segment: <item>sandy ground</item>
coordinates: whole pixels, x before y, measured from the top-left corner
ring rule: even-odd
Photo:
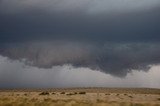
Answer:
[[[34,90],[0,90],[0,106],[160,106],[160,89],[148,89],[142,88],[144,89],[128,88],[73,88],[68,89],[70,88],[66,89],[60,89]]]

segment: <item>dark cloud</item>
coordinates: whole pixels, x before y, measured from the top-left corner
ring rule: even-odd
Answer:
[[[1,6],[0,17],[1,17],[0,22],[1,23],[0,28],[1,29],[0,34],[1,42],[12,41],[16,41],[40,39],[72,39],[77,40],[81,39],[84,40],[104,42],[107,41],[155,41],[160,40],[159,36],[160,32],[160,15],[159,10],[160,12],[160,7],[156,5],[145,7],[144,4],[150,2],[150,0],[146,1],[147,2],[143,1],[144,3],[139,11],[134,6],[130,9],[126,7],[122,8],[121,6],[123,2],[116,8],[113,4],[118,4],[115,2],[108,2],[113,6],[111,9],[108,7],[102,11],[101,8],[96,9],[90,4],[98,5],[98,4],[90,2],[90,0],[86,1],[78,1],[81,3],[80,6],[76,7],[72,4],[73,0],[69,0],[67,3],[63,0],[59,1],[56,0],[52,1],[48,0],[48,3],[37,0],[32,1],[26,0],[28,1],[21,1],[15,0],[10,3],[8,0],[1,3],[2,7]],[[130,5],[134,4],[135,5],[133,1],[131,0]],[[159,2],[155,0],[154,2],[158,4]],[[53,5],[52,8],[49,3]],[[89,11],[94,10],[93,13]],[[116,9],[117,8],[119,9],[119,11]]]
[[[25,64],[21,61],[14,61],[2,56],[0,56],[0,87],[1,89],[22,88],[50,88],[57,87],[61,88],[67,87],[65,88],[72,87],[140,87],[159,88],[160,86],[160,78],[159,76],[160,72],[159,70],[160,66],[152,66],[152,67],[148,72],[138,71],[135,70],[130,73],[128,73],[126,77],[122,79],[123,78],[118,78],[101,72],[97,70],[92,70],[88,68],[76,68],[71,65],[55,66],[49,69],[40,68],[32,66],[29,66]]]
[[[160,62],[160,44],[158,43],[152,44],[154,43],[105,43],[104,45],[100,44],[75,42],[63,41],[56,41],[52,42],[46,41],[48,42],[26,43],[12,44],[4,45],[1,49],[0,53],[4,56],[10,57],[12,59],[16,59],[20,60],[25,59],[27,60],[26,63],[31,65],[36,66],[43,68],[50,68],[57,65],[70,64],[71,64],[76,67],[88,67],[92,69],[97,69],[109,74],[117,76],[124,76],[129,72],[134,69],[135,70],[145,70],[147,71],[150,67],[150,65],[159,64]]]
[[[71,64],[78,67],[88,67],[92,69],[99,69],[104,72],[117,76],[124,76],[133,69],[140,69],[147,70],[151,64],[160,64],[160,44],[158,43],[160,40],[160,9],[160,0],[127,0],[119,0],[116,2],[112,0],[105,1],[103,0],[99,1],[83,0],[73,1],[75,0],[49,0],[45,1],[39,0],[21,0],[23,1],[15,0],[0,0],[0,11],[0,54],[11,58],[12,59],[21,59],[26,58],[31,65],[45,68],[49,68],[55,65]]]

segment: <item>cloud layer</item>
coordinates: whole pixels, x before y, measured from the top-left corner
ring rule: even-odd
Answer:
[[[97,70],[92,70],[88,68],[76,68],[71,65],[55,66],[54,66],[50,69],[46,69],[29,66],[25,65],[23,62],[17,61],[12,61],[9,59],[5,57],[0,56],[0,88],[42,88],[63,87],[100,87],[98,86],[105,87],[140,87],[159,88],[160,86],[160,76],[159,78],[160,71],[159,73],[160,66],[152,66],[152,68],[147,72],[132,70],[132,72],[127,74],[128,75],[124,78],[120,78],[114,77],[108,74],[105,74]]]
[[[0,52],[3,56],[6,56],[14,60],[21,60],[25,59],[27,64],[29,65],[36,66],[42,68],[50,68],[57,65],[71,64],[76,67],[87,67],[91,69],[97,69],[115,76],[120,76],[118,77],[126,76],[129,71],[134,70],[143,70],[147,71],[150,67],[150,65],[159,64],[160,62],[160,44],[158,43],[152,44],[154,43],[106,43],[103,45],[101,44],[87,43],[63,41],[56,41],[52,42],[46,41],[48,42],[40,42],[18,43],[14,43],[6,45],[4,45],[0,48],[2,48]]]
[[[102,0],[99,1],[95,0],[63,0],[49,0],[45,1],[39,0],[11,0],[13,1],[7,0],[1,0],[0,9],[0,18],[1,16],[0,23],[1,23],[0,28],[1,29],[0,34],[1,42],[26,41],[34,40],[39,39],[57,39],[80,40],[84,41],[84,40],[97,42],[114,41],[156,41],[160,40],[159,36],[160,32],[160,20],[159,22],[160,15],[159,11],[160,9],[160,5],[159,7],[160,1],[158,0],[119,0],[115,1],[111,0],[106,0],[108,1]]]
[[[160,43],[159,45],[160,37],[160,0],[115,0],[117,1],[109,0],[45,0],[0,0],[0,55],[8,57],[13,60],[25,60],[25,63],[33,67],[50,69],[54,66],[62,66],[65,64],[70,64],[77,68],[87,68],[100,71],[114,76],[124,77],[133,70],[139,70],[148,71],[151,65],[158,65],[160,62]]]
[[[2,9],[5,8],[7,12],[11,13],[14,12],[19,12],[35,9],[45,10],[47,12],[61,12],[80,11],[93,14],[95,13],[108,12],[121,12],[141,10],[149,9],[157,6],[158,7],[160,3],[159,0],[138,0],[119,0],[115,1],[111,0],[75,0],[77,1],[73,0],[45,0],[47,1],[39,0],[12,0],[14,1],[6,0],[1,0],[2,7],[1,7]],[[21,10],[18,9],[21,8]]]

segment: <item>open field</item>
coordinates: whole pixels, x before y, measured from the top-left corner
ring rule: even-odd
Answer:
[[[160,106],[160,89],[156,89],[138,88],[69,88],[67,89],[47,89],[27,90],[0,90],[0,106]]]

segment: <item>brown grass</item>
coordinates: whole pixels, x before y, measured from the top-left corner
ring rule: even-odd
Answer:
[[[158,88],[156,91],[152,89],[143,89],[143,91],[140,89],[131,89],[127,89],[130,91],[126,91],[126,87],[125,89],[119,88],[121,89],[115,89],[115,88],[108,90],[108,88],[106,88],[107,90],[100,88],[78,88],[74,89],[60,89],[46,90],[48,91],[42,90],[32,90],[34,91],[28,90],[15,90],[17,91],[10,90],[6,91],[6,90],[0,92],[0,106],[160,106],[160,97],[159,92]]]

